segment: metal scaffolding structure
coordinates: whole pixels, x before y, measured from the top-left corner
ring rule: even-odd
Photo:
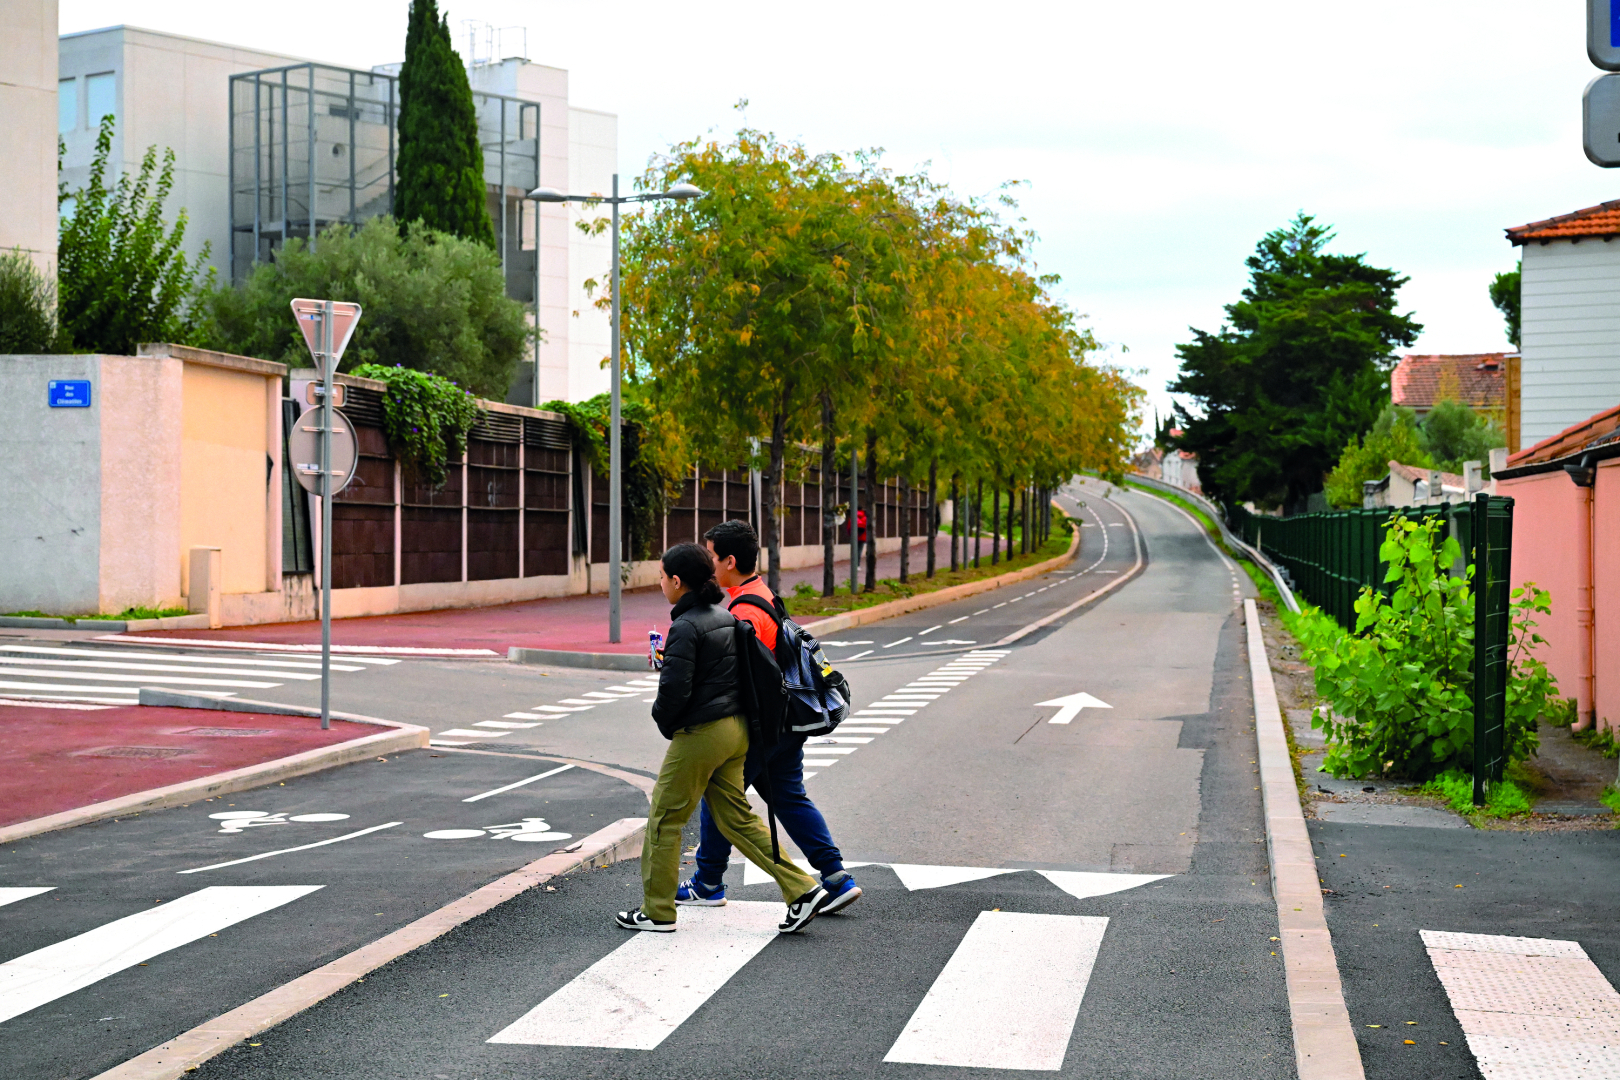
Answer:
[[[310,239],[335,222],[354,226],[393,210],[399,97],[397,75],[304,63],[238,74],[230,78],[230,262],[233,281],[240,282],[257,262],[268,261],[288,238]],[[537,258],[535,247],[535,207],[524,196],[539,184],[540,106],[537,102],[473,91],[487,195],[510,297],[525,303],[534,301]]]

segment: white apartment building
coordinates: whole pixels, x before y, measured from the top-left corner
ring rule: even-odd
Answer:
[[[0,251],[20,250],[28,254],[43,273],[53,271],[56,258],[56,146],[52,122],[57,111],[57,56],[51,44],[57,33],[58,7],[56,0],[8,0],[0,5],[0,116],[4,116],[5,152],[0,155],[0,193],[4,193],[4,210],[0,214]]]
[[[268,258],[285,237],[305,237],[335,221],[359,222],[392,208],[398,63],[361,72],[300,58],[128,26],[118,26],[60,36],[56,104],[64,150],[62,178],[71,191],[86,182],[102,115],[116,117],[112,158],[120,170],[137,170],[148,146],[175,150],[175,181],[166,212],[187,211],[186,250],[194,255],[208,247],[210,263],[225,281],[239,279],[257,259]],[[522,194],[539,183],[575,192],[608,192],[617,154],[617,117],[569,104],[567,72],[518,58],[474,65],[469,69],[486,157],[486,179],[511,297],[532,305],[536,295],[535,208]],[[523,405],[552,399],[581,400],[606,390],[610,321],[583,295],[584,280],[606,280],[610,254],[607,238],[586,236],[574,224],[598,212],[565,204],[543,206],[539,219],[538,295],[544,341],[540,348],[538,388],[524,375],[512,398]]]

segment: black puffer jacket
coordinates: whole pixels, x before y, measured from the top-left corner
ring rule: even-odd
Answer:
[[[665,656],[652,715],[665,739],[672,739],[676,731],[744,712],[738,682],[736,619],[726,609],[702,602],[695,593],[688,593],[672,608],[670,625],[665,644]]]

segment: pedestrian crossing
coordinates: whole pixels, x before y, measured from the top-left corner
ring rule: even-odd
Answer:
[[[885,1060],[999,1068],[1060,1069],[1109,920],[1092,916],[996,911],[977,914],[919,1002]],[[488,1043],[654,1050],[751,963],[769,963],[783,906],[775,901],[734,900],[721,909],[682,908],[677,934],[636,934],[619,942],[537,1003],[476,1035]],[[238,951],[248,938],[232,940],[228,931],[320,892],[321,885],[210,886],[143,908],[0,964],[0,1025],[158,957],[214,937]],[[895,870],[908,887],[938,887],[946,883],[1024,871],[980,868],[901,866]],[[1141,886],[1165,875],[1099,874],[1073,876],[1098,880],[1091,889],[1065,889],[1075,895],[1102,895]],[[27,904],[56,890],[50,886],[0,887],[0,908]],[[1048,881],[1063,882],[1058,872],[1043,872]]]
[[[938,700],[979,673],[1003,659],[1011,651],[1004,649],[982,649],[969,652],[856,711],[832,735],[807,739],[804,750],[805,779],[818,775],[816,771],[832,766]]]
[[[1620,996],[1577,941],[1421,930],[1420,937],[1482,1075],[1488,1080],[1592,1080],[1620,1076]]]
[[[475,745],[480,741],[498,739],[520,731],[540,727],[547,719],[587,712],[598,706],[630,698],[645,698],[657,690],[658,682],[652,678],[642,678],[594,691],[583,692],[580,696],[561,699],[558,703],[541,704],[507,714],[502,719],[479,721],[468,726],[446,729],[435,734],[428,745],[439,747],[463,747]]]
[[[149,908],[0,964],[0,1024],[137,965],[309,895],[323,886],[211,886]],[[51,888],[19,888],[0,891],[0,903],[12,902],[49,892]]]
[[[141,687],[222,698],[271,689],[290,683],[319,681],[321,663],[316,657],[213,655],[89,646],[0,645],[0,704],[56,704],[95,708],[137,705]],[[346,655],[329,666],[333,672],[360,672],[401,663],[397,658]]]

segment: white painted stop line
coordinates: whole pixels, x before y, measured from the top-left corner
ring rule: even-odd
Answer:
[[[1060,1071],[1107,924],[1108,918],[987,911],[980,914],[884,1059],[888,1062],[1003,1069]]]
[[[781,903],[732,901],[722,908],[681,908],[675,934],[640,932],[487,1041],[491,1043],[596,1047],[647,1050],[655,1049],[775,937],[783,909]]]
[[[0,964],[0,1023],[157,956],[312,893],[323,886],[210,886]]]

